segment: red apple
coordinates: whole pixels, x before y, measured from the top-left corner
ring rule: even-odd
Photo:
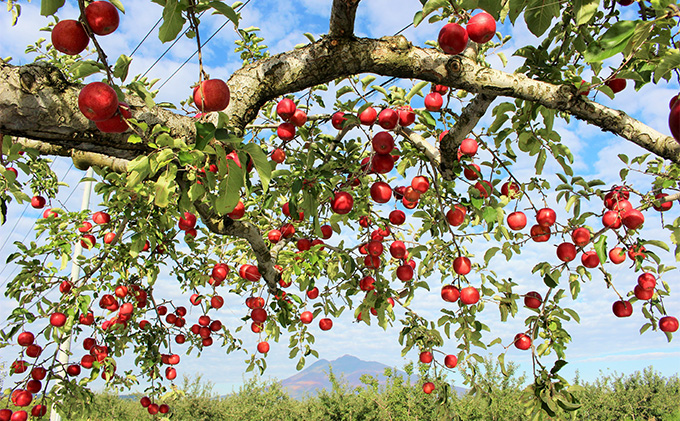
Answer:
[[[411,182],[411,187],[415,190],[421,193],[424,193],[429,189],[430,183],[427,177],[421,175],[413,178]]]
[[[655,288],[656,286],[656,279],[654,275],[650,273],[646,272],[639,275],[638,280],[638,285],[642,288],[646,290],[651,290]]]
[[[277,135],[281,140],[288,141],[292,140],[295,136],[296,128],[293,124],[288,122],[284,122],[279,125],[277,129]]]
[[[389,219],[391,224],[396,225],[402,225],[405,221],[405,214],[403,211],[399,210],[393,210],[389,215]]]
[[[370,193],[371,197],[375,202],[380,203],[387,203],[391,198],[392,194],[392,190],[390,186],[386,183],[381,181],[378,181],[373,184],[370,189]]]
[[[131,118],[132,116],[129,105],[123,102],[120,102],[116,113],[107,120],[94,122],[95,124],[100,131],[106,133],[122,133],[128,130],[129,126],[126,120]]]
[[[588,228],[580,227],[573,230],[572,235],[572,239],[574,244],[579,247],[583,247],[590,242],[591,234]]]
[[[75,377],[81,374],[81,369],[79,365],[75,364],[72,364],[67,367],[66,371],[69,376]]]
[[[239,273],[240,277],[248,281],[255,282],[260,281],[261,275],[256,265],[248,264],[243,264],[239,269]]]
[[[96,239],[93,235],[89,234],[86,234],[82,236],[82,238],[80,242],[82,247],[88,250],[90,250],[96,243]]]
[[[319,293],[319,291],[317,287],[311,288],[313,289],[308,290],[306,294],[309,299],[315,299],[318,297]]]
[[[628,301],[619,300],[614,303],[612,307],[613,313],[618,317],[628,317],[632,314],[633,310],[631,303]]]
[[[422,389],[423,387],[423,392],[427,394],[431,394],[434,391],[435,387],[433,383],[431,382],[427,382],[423,384]]]
[[[193,100],[197,108],[204,113],[215,111],[221,111],[228,107],[230,100],[230,91],[225,82],[220,79],[211,79],[202,81],[193,91]]]
[[[532,343],[532,342],[531,338],[527,335],[523,333],[519,333],[515,336],[514,340],[514,344],[516,348],[522,350],[526,350],[530,348]]]
[[[611,261],[615,264],[619,264],[625,261],[626,255],[621,247],[615,247],[610,250],[608,254]]]
[[[521,187],[516,183],[511,181],[507,181],[509,182],[504,183],[501,188],[501,194],[506,196],[511,199],[519,196],[521,191]]]
[[[456,23],[449,23],[442,27],[438,36],[438,41],[439,45],[446,54],[457,55],[464,51],[468,43],[468,36],[467,31],[463,27]]]
[[[461,225],[464,221],[466,213],[466,208],[461,205],[454,205],[454,208],[447,211],[446,216],[448,223],[453,226],[457,226]]]
[[[389,133],[385,131],[381,131],[374,136],[372,140],[372,145],[377,154],[384,154],[382,155],[390,154],[394,148],[394,140],[393,136]]]
[[[319,326],[321,330],[327,331],[331,329],[333,325],[333,323],[331,319],[329,318],[323,318],[319,320]]]
[[[433,358],[433,356],[431,352],[429,351],[424,351],[420,353],[419,358],[420,362],[426,364],[428,364],[432,362]]]
[[[645,301],[648,300],[652,298],[655,292],[653,288],[651,289],[645,289],[640,286],[641,285],[636,285],[634,288],[634,294],[637,299]]]
[[[633,230],[639,228],[644,222],[644,216],[639,210],[635,209],[630,209],[622,214],[622,220],[624,225],[629,229]]]
[[[41,346],[35,344],[31,344],[26,347],[26,351],[25,352],[27,356],[32,358],[36,358],[40,356],[42,352],[42,347],[39,347]]]
[[[332,227],[329,225],[324,225],[320,227],[320,229],[322,233],[322,238],[324,239],[330,239],[333,233]]]
[[[455,272],[459,275],[464,275],[468,274],[471,270],[471,264],[470,259],[464,256],[459,256],[453,260],[453,268]]]
[[[220,296],[218,295],[214,295],[216,296],[211,297],[210,304],[212,308],[217,309],[221,308],[222,307],[224,303],[224,299]]]
[[[85,9],[85,17],[89,26],[94,34],[102,36],[110,34],[118,28],[119,22],[119,17],[117,9],[112,4],[107,1],[96,1],[89,4]]]
[[[288,98],[284,98],[278,102],[276,108],[276,112],[282,120],[287,121],[291,119],[294,114],[296,110],[296,106],[293,100]]]
[[[113,116],[118,109],[118,98],[115,90],[105,83],[101,82],[92,82],[81,89],[78,99],[78,107],[85,117],[92,121],[102,121],[107,120]]]
[[[606,86],[610,87],[613,92],[613,93],[617,93],[625,89],[626,85],[627,84],[626,79],[618,78],[614,77],[605,82]]]
[[[671,110],[669,116],[669,127],[673,137],[674,137],[677,142],[680,142],[680,101],[676,101]]]
[[[564,262],[569,262],[575,259],[577,253],[576,248],[574,244],[568,242],[564,242],[558,246],[556,252],[559,259]]]
[[[469,305],[477,303],[479,301],[480,297],[479,291],[475,287],[469,286],[460,290],[460,299],[463,304]]]
[[[347,120],[344,116],[344,112],[338,111],[332,115],[331,121],[334,128],[340,131],[343,127],[344,122]]]
[[[359,285],[360,289],[363,291],[370,291],[375,289],[374,282],[375,284],[375,280],[373,277],[369,276],[365,276],[360,280]]]
[[[331,203],[331,207],[334,213],[343,215],[349,213],[352,209],[354,201],[352,196],[349,193],[341,191],[342,192],[336,192],[334,197]]]
[[[285,157],[286,157],[285,153],[281,148],[277,148],[272,152],[271,157],[272,161],[276,162],[277,163],[282,163],[285,161]]]
[[[481,173],[481,169],[479,165],[473,163],[469,165],[464,167],[464,177],[469,180],[474,180],[478,179]]]
[[[265,354],[268,352],[269,352],[270,347],[268,343],[269,342],[264,341],[258,343],[257,348],[258,352]]]
[[[393,257],[397,259],[401,259],[405,258],[407,253],[405,244],[401,241],[397,240],[390,245],[390,253]]]
[[[526,216],[522,211],[517,211],[509,214],[507,218],[507,223],[509,227],[513,230],[517,231],[522,229],[526,226],[527,222]]]
[[[493,186],[490,181],[484,180],[479,180],[474,186],[474,187],[479,193],[480,197],[485,198],[489,197],[493,192]]]
[[[416,116],[415,114],[410,106],[403,106],[398,109],[399,124],[403,127],[406,127],[412,124],[415,120]]]
[[[378,116],[378,123],[383,129],[387,130],[391,130],[395,128],[399,120],[399,115],[394,109],[386,108],[382,110]]]
[[[659,321],[659,327],[661,331],[666,332],[672,333],[678,331],[679,323],[676,317],[670,316],[663,316]]]
[[[539,293],[535,291],[530,291],[532,292],[528,292],[525,296],[524,301],[525,306],[533,309],[537,309],[541,306],[542,302],[542,297]]]
[[[296,126],[297,127],[302,127],[307,121],[307,115],[304,111],[300,109],[296,109],[293,115],[290,119],[290,122]]]
[[[492,39],[496,32],[496,22],[490,14],[486,12],[481,12],[470,19],[465,27],[470,40],[482,44],[487,42]]]
[[[51,34],[51,41],[55,49],[65,54],[72,55],[76,55],[85,50],[89,42],[89,38],[81,22],[74,20],[61,20],[53,27]]]
[[[440,94],[441,95],[445,95],[448,91],[448,87],[444,85],[436,84],[432,86],[432,91]]]
[[[672,201],[667,201],[669,202],[664,202],[659,205],[654,204],[653,206],[655,210],[662,212],[669,210],[672,208]],[[655,195],[655,199],[660,200],[658,199],[662,199],[665,197],[669,195],[665,193],[659,193]]]
[[[61,327],[65,325],[67,319],[65,314],[60,312],[56,312],[50,315],[50,324],[55,327]]]
[[[444,361],[445,366],[448,368],[455,368],[457,365],[458,360],[456,356],[454,355],[446,355]]]
[[[227,264],[223,263],[219,263],[215,264],[211,272],[211,277],[216,281],[224,281],[230,270],[229,266]]]
[[[425,96],[424,105],[427,110],[432,112],[436,112],[440,110],[443,104],[443,99],[440,93],[435,92],[431,92]]]
[[[45,206],[46,202],[45,198],[41,196],[34,196],[31,200],[31,206],[36,209],[41,209]]]
[[[101,224],[105,224],[110,222],[110,215],[107,213],[102,211],[98,211],[93,214],[92,218],[95,223],[101,225]],[[195,226],[195,221],[194,223]],[[194,219],[195,220],[195,216]]]
[[[374,108],[369,106],[360,113],[358,117],[362,125],[370,126],[374,124],[377,118],[377,112]]]
[[[586,252],[584,252],[581,257],[581,261],[583,266],[587,268],[593,268],[597,267],[600,263],[600,261],[596,251],[592,250]]]
[[[104,234],[103,242],[106,244],[111,244],[115,240],[116,234],[112,232],[111,232]]]
[[[622,224],[622,220],[618,211],[610,210],[604,213],[602,219],[602,223],[605,228],[609,228],[616,229],[620,228]]]
[[[534,242],[547,242],[550,237],[550,232],[549,228],[536,224],[530,230],[530,234]]]
[[[465,138],[461,143],[459,150],[462,155],[470,156],[474,156],[477,152],[478,148],[478,143],[475,139],[469,138]]]
[[[537,213],[536,219],[539,225],[545,227],[549,227],[553,225],[556,221],[556,215],[555,211],[550,208],[541,208]]]
[[[408,264],[404,264],[404,265],[399,266],[396,271],[397,278],[404,282],[406,282],[412,279],[414,275],[414,271],[412,267]]]
[[[457,301],[460,295],[460,291],[455,286],[451,285],[446,285],[442,287],[441,292],[441,296],[443,300],[449,302],[453,302]]]

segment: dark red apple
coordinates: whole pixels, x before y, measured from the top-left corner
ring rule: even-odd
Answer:
[[[389,133],[385,131],[381,131],[374,136],[372,140],[372,145],[377,154],[390,154],[394,148],[394,140],[393,136]]]
[[[36,209],[41,209],[45,206],[46,202],[45,198],[41,196],[33,196],[31,200],[31,206]]]
[[[526,294],[524,298],[524,302],[525,306],[533,309],[537,309],[541,306],[542,302],[542,297],[538,292],[534,291],[531,291]]]
[[[442,27],[439,33],[438,40],[439,45],[446,54],[457,55],[464,51],[468,43],[468,33],[463,27],[456,23],[450,23]]]
[[[601,263],[597,254],[594,250],[589,250],[591,251],[584,252],[581,257],[581,261],[583,266],[587,268],[594,268],[596,267]]]
[[[302,127],[307,121],[307,115],[304,111],[300,109],[296,109],[293,115],[290,119],[290,122],[296,126],[297,127]]]
[[[319,326],[321,330],[327,331],[331,329],[333,325],[333,323],[331,319],[329,318],[323,318],[319,320]]]
[[[637,299],[645,301],[648,300],[652,298],[655,292],[654,289],[645,289],[640,286],[641,285],[636,285],[634,288],[634,294]]]
[[[451,285],[446,285],[442,287],[441,292],[441,296],[443,300],[449,302],[453,302],[457,301],[460,296],[460,291],[455,286]]]
[[[573,230],[572,235],[572,240],[575,245],[579,247],[583,247],[590,242],[591,234],[587,228],[583,227],[580,227]]]
[[[424,103],[425,108],[429,111],[434,112],[440,111],[443,104],[443,99],[440,93],[435,92],[431,92],[425,96]]]
[[[371,170],[376,173],[381,174],[386,174],[390,172],[394,167],[394,160],[392,156],[388,154],[377,154],[372,157],[371,163]]]
[[[282,120],[287,121],[291,119],[294,114],[296,110],[296,106],[293,100],[288,98],[284,98],[278,102],[276,108],[276,113]]]
[[[102,82],[92,82],[81,89],[78,99],[78,106],[83,115],[90,120],[95,122],[107,120],[113,116],[118,109],[119,104],[117,95],[115,90],[107,84]]]
[[[676,317],[670,316],[663,316],[659,321],[659,327],[661,331],[670,333],[678,331],[679,323]]]
[[[412,267],[409,265],[405,264],[400,266],[399,266],[396,271],[397,278],[404,282],[406,282],[412,279],[414,275],[414,271]]]
[[[564,242],[558,246],[556,252],[559,259],[564,262],[569,262],[575,259],[577,253],[576,248],[574,244],[568,242]]]
[[[646,290],[651,290],[655,288],[656,286],[656,279],[654,275],[648,272],[647,272],[640,274],[637,281],[639,286],[642,288]]]
[[[72,55],[76,55],[85,50],[89,42],[89,38],[81,22],[74,20],[61,20],[53,27],[51,34],[51,40],[55,49],[65,54]]]
[[[369,106],[360,113],[358,117],[361,124],[363,125],[370,126],[374,124],[377,118],[377,112],[374,108]]]
[[[541,208],[537,213],[536,220],[539,225],[545,227],[549,227],[553,225],[556,221],[556,215],[555,211],[550,208]]]
[[[466,208],[461,205],[454,205],[454,208],[447,211],[446,216],[448,223],[453,226],[459,226],[464,222],[466,213]]]
[[[405,214],[403,211],[399,210],[393,210],[389,215],[389,219],[391,224],[396,225],[402,225],[405,221]]]
[[[332,125],[335,129],[340,130],[343,128],[343,123],[347,120],[344,116],[344,112],[338,111],[332,115],[331,120]]]
[[[129,126],[126,120],[131,118],[132,116],[129,105],[123,102],[120,102],[116,113],[110,119],[95,122],[95,124],[100,131],[106,133],[122,133],[128,130]]]
[[[119,22],[119,17],[117,9],[112,4],[107,1],[96,1],[89,4],[85,9],[85,17],[89,26],[94,34],[102,36],[107,35],[113,32],[118,28]]]
[[[343,215],[349,213],[352,209],[354,201],[350,193],[342,191],[340,192],[336,192],[333,199],[331,203],[331,207],[334,213]]]
[[[617,93],[625,89],[627,82],[626,84],[626,79],[618,78],[614,77],[605,82],[605,85],[609,87],[613,92],[613,93]]]
[[[225,82],[220,79],[210,79],[202,81],[199,85],[194,88],[193,95],[193,100],[197,108],[204,113],[224,110],[228,105],[230,101],[230,91]]]
[[[481,173],[481,169],[479,165],[472,163],[464,168],[464,177],[469,180],[474,180],[478,179]]]
[[[501,194],[506,196],[511,199],[519,196],[521,191],[521,187],[516,183],[511,181],[507,181],[509,182],[504,183],[501,188]]]
[[[518,349],[522,350],[526,350],[530,348],[532,343],[531,337],[523,333],[519,333],[515,336],[514,341],[514,346]]]
[[[395,128],[399,120],[399,114],[394,110],[389,108],[385,108],[379,113],[378,118],[378,123],[383,129],[387,130],[391,130]]]
[[[444,363],[447,368],[455,368],[457,365],[458,360],[456,356],[454,355],[450,355],[450,354],[445,356]]]
[[[658,211],[663,212],[670,210],[672,208],[673,202],[671,201],[667,201],[669,202],[664,202],[659,205],[655,204],[653,205],[654,209]],[[655,199],[660,200],[658,199],[662,199],[665,197],[669,195],[665,193],[659,193],[655,195]]]
[[[620,300],[613,303],[612,310],[616,317],[628,317],[632,314],[633,310],[631,303],[627,301]]]
[[[277,129],[277,135],[281,140],[288,141],[292,140],[295,136],[296,128],[294,124],[288,122],[284,122],[279,125]]]
[[[624,225],[629,229],[633,230],[639,228],[644,222],[644,216],[639,210],[635,209],[630,209],[622,214],[622,220]]]
[[[479,193],[480,197],[485,198],[489,197],[493,192],[493,186],[490,181],[484,180],[479,180],[474,186],[474,187]]]
[[[398,109],[399,124],[403,127],[406,127],[412,124],[415,120],[416,116],[411,107],[409,106],[403,106]]]

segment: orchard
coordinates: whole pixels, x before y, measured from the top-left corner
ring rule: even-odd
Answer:
[[[314,337],[330,334],[339,318],[348,317],[377,331],[400,324],[399,342],[404,354],[416,350],[425,369],[422,391],[444,401],[452,389],[441,374],[484,360],[479,351],[498,344],[505,351],[519,352],[532,362],[534,379],[524,392],[527,417],[561,419],[579,409],[573,387],[558,372],[567,363],[570,335],[564,324],[580,317],[571,306],[596,283],[605,284],[611,306],[600,311],[607,324],[636,313],[645,316],[639,333],[671,339],[678,328],[678,309],[668,306],[680,251],[680,185],[680,103],[675,96],[645,106],[663,108],[668,121],[655,128],[603,103],[627,90],[639,90],[647,85],[678,86],[677,22],[680,10],[674,1],[421,0],[410,28],[436,27],[439,36],[418,46],[396,33],[368,39],[354,33],[368,0],[332,0],[327,33],[272,56],[254,27],[242,28],[242,12],[249,3],[196,0],[150,1],[145,7],[160,20],[155,33],[164,44],[187,37],[196,44],[198,71],[191,80],[172,80],[187,91],[181,104],[160,102],[154,80],[128,73],[135,58],[102,46],[101,39],[114,37],[126,18],[124,0],[86,1],[41,0],[40,9],[51,34],[28,49],[38,57],[33,64],[0,61],[0,218],[4,224],[10,206],[26,204],[43,212],[34,229],[43,240],[16,244],[7,262],[20,267],[5,292],[16,303],[0,333],[0,346],[17,350],[6,385],[13,409],[0,408],[0,421],[46,415],[48,392],[58,412],[65,400],[86,396],[89,384],[99,378],[118,386],[150,385],[140,403],[154,418],[173,411],[162,399],[178,374],[179,358],[198,358],[208,346],[246,355],[245,369],[264,371],[275,342],[289,343],[291,361],[300,369],[315,356]],[[646,151],[638,156],[611,155],[620,180],[610,184],[578,173],[580,166],[557,128],[572,120],[582,121],[624,144],[631,143]],[[66,211],[57,199],[61,178],[49,164],[54,157],[69,157],[78,170],[93,169],[102,211]],[[243,65],[230,73],[205,67],[206,18],[215,14],[238,34],[236,45],[220,45],[221,54],[238,56]],[[520,276],[542,281],[538,291],[496,269],[500,261],[526,263],[529,248],[551,250]],[[503,69],[509,58],[497,51],[510,41],[507,31],[520,26],[529,30],[532,42],[514,52],[515,71]],[[483,311],[501,322],[521,317],[526,328],[502,337],[479,318]],[[411,307],[413,300],[437,290],[438,317],[430,320]],[[238,323],[226,323],[215,314],[236,296]],[[169,277],[185,294],[173,299],[156,283]],[[82,248],[77,278],[67,268],[73,252]],[[8,1],[9,13],[21,22],[21,0]],[[135,366],[120,366],[121,356],[133,354]],[[626,266],[626,279],[614,279],[612,270]],[[65,343],[72,343],[68,364],[62,358]]]

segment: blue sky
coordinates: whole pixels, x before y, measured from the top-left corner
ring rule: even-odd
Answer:
[[[601,276],[594,274],[593,281],[583,287],[581,297],[571,305],[581,316],[581,323],[570,322],[565,326],[574,339],[567,352],[570,363],[562,372],[570,380],[578,369],[582,379],[593,380],[602,369],[626,373],[651,365],[667,376],[680,372],[680,346],[676,341],[669,344],[661,333],[650,331],[641,336],[638,331],[644,320],[637,307],[632,317],[618,320],[610,311],[616,295],[604,286]],[[273,54],[291,49],[296,45],[308,42],[302,33],[309,32],[317,37],[326,32],[331,0],[304,0],[297,2],[254,0],[244,8],[241,27],[257,26]],[[332,331],[322,333],[316,325],[311,329],[321,358],[331,360],[346,354],[399,367],[409,360],[418,359],[414,351],[402,358],[398,340],[399,324],[385,332],[378,327],[354,323],[349,311],[335,321]],[[641,152],[637,146],[573,119],[570,124],[560,121],[555,125],[575,157],[575,171],[581,175],[601,179],[611,185],[619,181],[616,154],[623,153],[633,156]],[[668,99],[678,92],[677,82],[667,85],[654,85],[637,92],[630,85],[612,101],[601,94],[596,99],[612,107],[621,109],[663,133],[667,133]],[[394,34],[409,24],[421,3],[415,0],[373,0],[362,2],[358,12],[356,33],[360,36],[377,37]],[[227,355],[214,345],[199,357],[183,357],[178,370],[180,375],[198,373],[215,383],[217,392],[226,393],[243,382],[246,355],[239,353]],[[158,18],[161,8],[148,2],[126,1],[127,13],[121,17],[121,26],[114,35],[98,38],[112,60],[120,54],[130,54]],[[24,5],[19,24],[11,29],[9,13],[0,13],[0,38],[13,41],[0,43],[0,57],[13,56],[15,64],[31,62],[33,57],[23,54],[25,46],[41,36],[49,38],[49,33],[38,31],[50,21],[38,15],[39,1]],[[531,276],[531,268],[535,262],[554,258],[554,248],[531,243],[525,248],[521,257],[509,263],[499,256],[493,262],[495,271],[502,277],[510,277],[521,285],[520,291],[543,290],[541,278]],[[208,73],[226,80],[240,65],[232,43],[237,37],[229,23],[203,50]],[[34,239],[31,227],[42,212],[12,203],[9,210],[9,220],[0,230],[0,262],[12,252],[12,242]],[[177,103],[191,95],[190,86],[198,79],[198,65],[195,57],[162,88],[158,99]],[[60,199],[69,210],[79,210],[84,172],[72,168],[69,160],[57,159],[53,167],[71,187],[62,189]],[[149,78],[160,78],[162,84],[195,50],[195,41],[182,38],[148,74]],[[496,310],[489,305],[481,318],[507,345],[516,333],[524,330],[524,318],[530,314],[522,308],[516,318],[501,324]],[[295,373],[295,362],[288,359],[287,339],[285,335],[280,343],[271,342],[266,376],[285,378]],[[135,54],[130,74],[144,73],[169,45],[162,45],[154,32]],[[510,56],[516,47],[537,42],[519,19],[517,28],[499,28],[503,35],[513,35],[511,43],[502,49],[510,60],[506,70],[510,71],[522,62]],[[443,304],[439,296],[439,280],[434,278],[432,292],[419,295],[410,306],[429,319],[436,319]],[[245,310],[241,297],[230,297],[225,294],[226,304],[218,313],[224,324],[238,326]],[[442,24],[422,24],[417,28],[410,28],[402,33],[415,45],[424,46],[425,41],[435,39]],[[637,276],[630,267],[609,267],[616,286],[625,292],[634,285]],[[649,210],[646,215],[645,237],[668,241],[668,234],[660,230],[660,215]],[[511,348],[505,358],[516,362],[529,374],[531,369],[530,354]],[[222,18],[205,14],[201,38],[206,39],[223,23]],[[519,179],[526,180],[534,174],[532,161],[518,164],[514,170]],[[188,305],[188,295],[176,290],[168,276],[166,296]],[[670,314],[680,316],[680,298],[677,293],[664,302]],[[2,290],[16,268],[9,264],[0,268],[0,285]],[[0,297],[0,321],[4,321],[14,303]],[[76,17],[75,1],[69,1],[60,14],[62,19]],[[0,349],[0,360],[7,362],[15,359],[17,348]],[[544,171],[545,177],[553,181],[557,165],[549,160]],[[247,332],[241,335],[248,347],[254,351],[257,337]],[[666,223],[679,217],[679,205],[664,215]],[[466,246],[481,256],[488,242]],[[673,288],[678,271],[674,270],[664,277]],[[448,341],[442,352],[454,354],[456,342]],[[551,204],[561,217],[567,215],[555,202]],[[502,67],[499,59],[491,57],[490,61],[497,69]],[[460,377],[455,369],[451,377],[459,383]],[[412,81],[399,81],[400,86],[409,87]],[[503,351],[497,346],[488,351],[497,354]],[[326,103],[331,104],[335,94],[329,93]],[[92,209],[98,208],[99,201],[95,196]],[[479,125],[489,125],[488,115]],[[592,203],[593,210],[598,211],[599,204]],[[599,229],[599,220],[590,223]],[[198,314],[188,317],[190,324]],[[664,255],[669,264],[674,258]],[[404,313],[397,309],[397,319]],[[486,335],[487,342],[496,336]]]

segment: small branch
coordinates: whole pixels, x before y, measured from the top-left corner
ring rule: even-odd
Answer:
[[[419,134],[414,132],[410,129],[404,127],[400,127],[397,129],[397,133],[407,138],[416,145],[417,148],[422,151],[431,162],[434,166],[439,167],[441,159],[440,153],[435,146],[431,144]]]
[[[354,27],[357,8],[360,0],[334,0],[333,3],[331,13],[329,34],[330,38],[334,38],[351,37],[354,32]]]

